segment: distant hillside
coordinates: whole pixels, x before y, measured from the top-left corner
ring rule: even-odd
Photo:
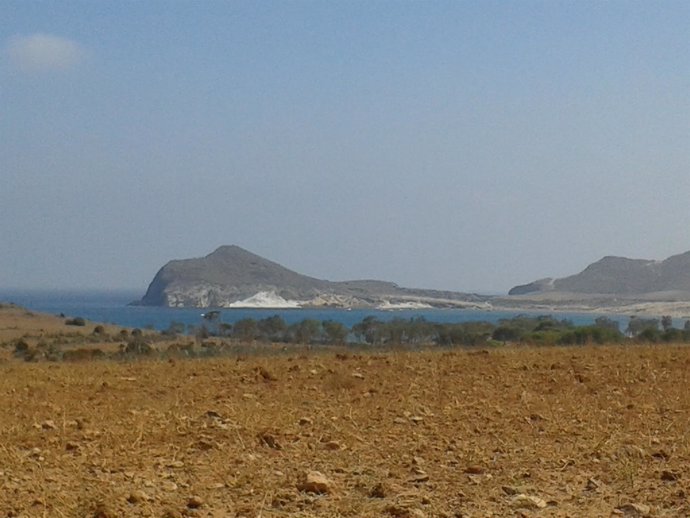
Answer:
[[[509,295],[524,295],[551,292],[563,292],[589,294],[600,294],[630,296],[656,294],[663,292],[690,292],[690,251],[661,261],[645,260],[608,256],[590,265],[578,274],[558,279],[542,279],[528,284],[517,286],[510,290]]]
[[[221,247],[205,257],[171,261],[159,270],[139,304],[144,305],[180,307],[257,307],[262,304],[268,307],[362,307],[391,306],[411,307],[415,306],[452,307],[480,304],[487,298],[475,295],[452,292],[401,288],[390,282],[367,280],[336,282],[318,279],[297,273],[271,261],[233,245]]]
[[[249,297],[263,291],[275,291],[281,296],[288,299],[316,293],[326,287],[327,282],[299,274],[236,246],[222,246],[206,257],[171,261],[161,268],[154,278],[142,300],[142,304],[147,305],[186,306],[216,306],[225,299],[232,298],[236,300]]]

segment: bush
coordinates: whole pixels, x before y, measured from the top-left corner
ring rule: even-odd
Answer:
[[[554,330],[541,330],[530,333],[523,338],[523,342],[533,345],[539,345],[543,346],[548,345],[553,345],[559,342],[561,336],[561,332]]]
[[[71,319],[67,319],[65,322],[65,325],[74,326],[80,326],[82,327],[86,325],[86,322],[84,318],[80,317],[75,317]]]
[[[15,354],[20,353],[18,354],[22,354],[25,352],[29,349],[29,344],[22,338],[18,338],[13,342]]]
[[[169,345],[166,352],[170,355],[194,356],[195,353],[194,348],[194,343],[192,342],[182,344],[176,343]]]
[[[564,345],[584,345],[593,343],[597,344],[614,343],[621,341],[622,335],[617,327],[609,326],[596,325],[579,327],[562,334],[558,343]]]
[[[661,339],[666,342],[680,342],[687,341],[687,333],[679,329],[670,328],[665,331],[661,334]]]
[[[522,330],[516,327],[512,327],[508,325],[501,325],[493,331],[492,338],[494,340],[504,342],[511,342],[518,341],[522,338],[523,334]]]
[[[366,317],[360,322],[352,327],[352,332],[360,343],[363,342],[372,345],[380,344],[382,341],[382,327],[385,324],[373,316]]]
[[[658,342],[661,338],[661,334],[659,330],[651,327],[648,327],[643,329],[640,333],[635,336],[639,341],[646,342],[654,343]]]
[[[181,322],[171,321],[167,329],[161,331],[161,335],[171,337],[175,337],[184,334],[185,330],[185,324]]]
[[[101,349],[95,348],[80,348],[78,349],[68,350],[63,352],[62,357],[63,361],[85,361],[102,358],[106,355]]]
[[[281,342],[285,341],[288,327],[283,318],[278,315],[274,315],[260,320],[257,323],[257,338],[263,341],[272,342]]]
[[[124,349],[124,353],[128,354],[137,355],[147,355],[152,354],[153,350],[152,346],[140,337],[135,337],[129,341],[126,345]]]
[[[289,341],[293,343],[309,345],[320,340],[322,328],[322,325],[320,321],[312,319],[305,319],[295,324],[291,325],[288,331]]]
[[[486,344],[492,335],[493,327],[491,324],[483,322],[469,322],[457,324],[440,324],[437,326],[438,330],[437,343],[443,346],[477,346]]]
[[[649,330],[646,334],[646,339],[656,334],[654,332],[658,331],[659,320],[654,318],[643,318],[635,316],[631,316],[626,332],[626,333],[633,337],[636,337],[642,334],[647,330]]]
[[[253,319],[249,318],[245,318],[235,323],[232,329],[232,337],[244,342],[249,342],[253,341],[257,338],[258,328],[257,322]]]
[[[620,323],[607,317],[602,316],[596,318],[595,321],[594,326],[600,328],[608,329],[616,331],[620,333]]]
[[[326,342],[332,345],[341,345],[345,343],[347,338],[348,332],[347,328],[342,323],[330,320],[322,322],[322,326]]]
[[[39,360],[40,355],[39,350],[30,348],[24,353],[23,358],[26,362],[35,362]]]
[[[62,353],[58,347],[53,344],[48,344],[44,352],[45,359],[51,362],[56,362],[62,358]]]

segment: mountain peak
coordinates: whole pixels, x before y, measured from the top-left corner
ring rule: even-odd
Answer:
[[[260,257],[237,245],[222,245],[206,256],[207,257],[230,256],[243,256],[241,255]]]

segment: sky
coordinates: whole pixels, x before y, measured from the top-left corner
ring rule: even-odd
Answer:
[[[145,289],[159,268],[172,259],[204,256],[222,245],[235,244],[299,272],[328,280],[379,279],[409,286],[496,294],[538,278],[571,275],[607,254],[658,260],[690,249],[690,2],[682,1],[387,1],[124,1],[120,2],[3,0],[0,4],[0,289]]]

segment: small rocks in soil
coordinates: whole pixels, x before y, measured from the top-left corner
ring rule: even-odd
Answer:
[[[629,503],[615,508],[619,515],[629,518],[645,517],[649,516],[651,512],[651,507],[645,504],[635,503]]]
[[[303,492],[319,494],[329,494],[333,492],[334,486],[333,482],[320,472],[316,471],[309,471],[303,475],[302,479],[297,485],[297,489]]]
[[[536,496],[523,494],[518,494],[513,498],[512,502],[512,506],[516,508],[535,509],[542,509],[547,507],[547,502],[544,500]]]
[[[186,504],[188,508],[193,509],[197,509],[203,506],[204,505],[204,501],[203,500],[200,496],[194,495],[189,497]]]

